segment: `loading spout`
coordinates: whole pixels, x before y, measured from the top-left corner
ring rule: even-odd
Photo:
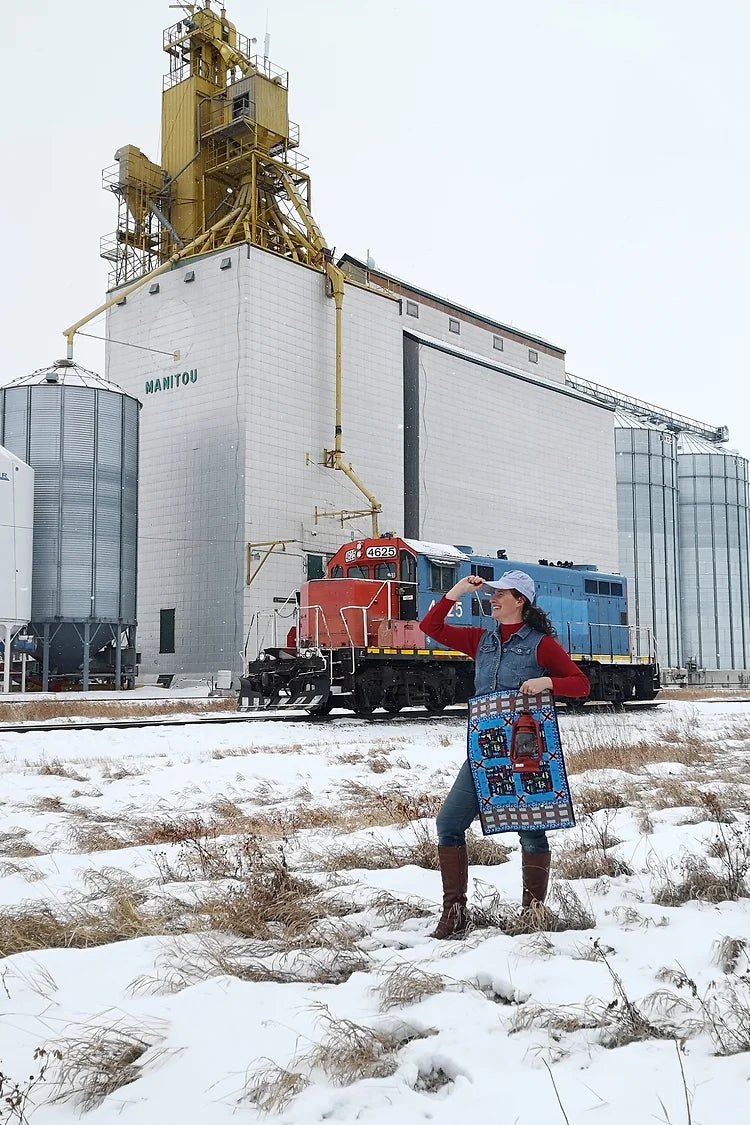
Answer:
[[[124,289],[118,290],[116,294],[68,328],[62,332],[67,341],[67,359],[73,359],[73,341],[76,333],[84,326],[141,288],[156,277],[168,271],[176,264],[183,259],[200,253],[212,239],[214,235],[228,225],[237,217],[238,211],[234,210],[185,246],[175,252],[161,265],[145,274],[132,284]],[[179,358],[179,353],[175,353],[175,359]]]

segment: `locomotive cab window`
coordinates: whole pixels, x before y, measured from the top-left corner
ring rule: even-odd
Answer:
[[[585,579],[585,594],[595,594],[598,592],[597,581]]]
[[[611,595],[617,597],[621,597],[623,593],[623,588],[621,583],[612,582],[611,585]]]
[[[396,571],[396,562],[389,562],[377,564],[374,569],[374,575],[376,579],[387,580],[395,580],[397,576]]]
[[[489,598],[484,598],[472,597],[471,602],[471,614],[475,617],[491,617],[492,609],[492,604]]]
[[[357,578],[368,579],[371,577],[370,568],[365,565],[356,565],[348,567],[347,571],[347,578]]]
[[[430,589],[439,592],[446,592],[456,583],[456,567],[432,562],[430,564]]]
[[[335,579],[338,578],[343,578],[343,569],[340,565],[336,565],[331,572],[331,578]]]
[[[485,565],[473,564],[471,566],[471,571],[472,575],[476,575],[482,578],[486,581],[494,581],[494,567]]]

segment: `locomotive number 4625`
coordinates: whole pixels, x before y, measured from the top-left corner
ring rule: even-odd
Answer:
[[[397,551],[396,547],[393,545],[387,545],[383,546],[371,546],[366,549],[366,558],[391,558],[396,557]]]

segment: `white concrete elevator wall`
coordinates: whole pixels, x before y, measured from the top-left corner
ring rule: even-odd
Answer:
[[[243,246],[190,262],[158,278],[159,291],[151,294],[147,285],[109,313],[108,336],[162,351],[181,351],[178,364],[161,355],[110,345],[106,375],[141,400],[140,533],[138,639],[143,673],[208,672],[223,667],[241,669],[246,640],[273,641],[256,618],[299,587],[305,576],[305,551],[332,552],[344,541],[371,533],[370,517],[351,521],[314,518],[315,508],[332,511],[367,508],[366,500],[343,474],[320,466],[324,450],[334,444],[334,302],[327,296],[322,275],[268,253]],[[397,301],[347,284],[344,323],[344,448],[346,461],[384,505],[381,528],[398,530],[403,522],[402,346]],[[246,587],[246,544],[284,539],[293,541],[273,554],[250,587]],[[175,654],[159,653],[159,610],[175,608]]]
[[[233,658],[241,646],[240,606],[244,579],[243,529],[241,515],[244,457],[244,384],[239,372],[245,344],[239,321],[237,251],[231,254],[233,268],[222,271],[216,256],[191,263],[158,278],[158,291],[151,293],[148,284],[108,313],[108,336],[162,352],[180,351],[177,363],[160,354],[117,345],[108,346],[107,376],[141,401],[140,432],[138,623],[137,646],[142,655],[141,671],[148,674],[217,669],[238,663]],[[161,609],[175,609],[175,653],[159,653]],[[189,269],[194,271],[194,281],[186,283]]]
[[[323,450],[333,448],[335,437],[335,307],[321,274],[263,251],[251,250],[249,275],[252,376],[248,383],[248,427],[245,516],[248,543],[297,538],[283,553],[274,554],[245,593],[245,617],[249,656],[265,643],[273,643],[268,614],[280,600],[293,594],[305,579],[304,552],[333,553],[343,542],[372,535],[370,516],[349,520],[324,517],[315,522],[315,511],[361,511],[369,506],[364,496],[342,472],[323,467]],[[379,530],[399,530],[403,523],[403,439],[402,338],[397,300],[348,284],[344,298],[342,423],[344,460],[383,505]]]
[[[531,377],[550,380],[561,384],[565,384],[565,367],[564,352],[530,336],[525,339],[519,338],[519,334],[511,331],[504,332],[501,328],[482,327],[463,317],[457,309],[452,315],[419,301],[404,298],[403,302],[405,331],[414,331],[440,340],[453,349],[465,350],[486,357],[487,361],[494,364],[505,364],[522,371],[527,371]],[[418,317],[413,317],[406,309],[414,303],[418,308]],[[450,321],[458,321],[459,333],[451,332]],[[495,336],[502,340],[502,350],[494,346]]]
[[[473,546],[477,553],[493,553],[502,547],[512,559],[534,562],[540,557],[596,564],[600,570],[618,572],[618,550],[613,413],[571,394],[554,381],[528,382],[475,362],[464,356],[420,343],[420,536],[425,539]]]

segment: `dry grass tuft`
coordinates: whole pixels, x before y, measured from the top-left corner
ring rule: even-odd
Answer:
[[[92,823],[74,827],[69,834],[72,841],[78,852],[89,854],[106,851],[120,850],[132,846],[132,838],[129,834],[129,830],[125,829],[121,835],[114,835],[103,823]]]
[[[379,1007],[382,1012],[398,1007],[402,1007],[419,1003],[424,998],[444,991],[449,982],[439,974],[425,972],[414,965],[402,964],[391,968],[384,966],[382,973],[384,977],[382,983],[372,990],[379,998]]]
[[[289,1070],[269,1060],[262,1060],[261,1064],[247,1074],[245,1088],[245,1099],[255,1106],[259,1112],[267,1114],[278,1114],[288,1107],[292,1100],[310,1084],[310,1080],[298,1071]]]
[[[558,1037],[561,1033],[570,1034],[586,1029],[602,1028],[603,1024],[603,1005],[600,1001],[589,999],[582,1005],[548,1006],[539,1004],[527,1003],[516,1008],[510,1018],[508,1025],[509,1035],[528,1030],[542,1028],[547,1029],[553,1037]]]
[[[131,1027],[121,1023],[106,1027],[83,1028],[80,1036],[62,1041],[57,1045],[63,1056],[56,1066],[56,1100],[72,1100],[83,1112],[96,1108],[111,1094],[138,1079],[142,1073],[137,1062],[159,1041],[160,1035],[147,1029]]]
[[[619,727],[615,721],[593,714],[588,722],[566,733],[566,763],[569,774],[576,774],[591,770],[617,769],[636,774],[647,765],[666,761],[677,762],[693,766],[701,764],[710,758],[710,748],[706,746],[705,739],[700,733],[697,721],[688,715],[682,722],[656,729],[653,740],[643,737],[634,742],[626,722]]]
[[[429,917],[434,911],[434,906],[419,902],[400,899],[393,895],[389,891],[382,890],[375,895],[370,904],[383,918],[386,924],[393,927],[402,925],[408,919]]]
[[[29,858],[41,855],[40,851],[26,839],[27,832],[23,831],[19,831],[0,835],[0,854],[9,858],[20,859]]]
[[[59,759],[54,759],[48,760],[42,759],[33,769],[39,774],[43,776],[56,776],[81,782],[85,780],[82,776],[61,763]]]
[[[500,929],[511,937],[542,932],[559,932],[594,928],[595,920],[571,887],[564,883],[554,882],[551,898],[558,908],[553,911],[549,904],[532,903],[529,908],[520,911],[517,903],[508,902],[493,888],[485,891],[477,890],[471,904],[470,915],[473,928],[491,927]]]
[[[496,837],[486,837],[482,835],[476,835],[469,829],[466,834],[466,838],[469,866],[494,866],[502,864],[508,861],[513,849],[499,842]]]
[[[47,796],[39,798],[35,801],[35,806],[39,811],[48,812],[60,812],[64,811],[64,806],[60,796]]]
[[[713,870],[705,858],[693,855],[686,855],[680,863],[681,875],[680,879],[674,879],[668,869],[663,866],[660,872],[661,882],[654,892],[653,901],[659,905],[676,907],[695,900],[717,903],[748,896],[748,891],[744,879],[738,879],[737,875],[727,870],[719,871]]]
[[[324,1038],[303,1056],[304,1063],[311,1070],[320,1069],[334,1086],[342,1087],[364,1079],[390,1077],[397,1069],[396,1052],[407,1043],[434,1033],[401,1024],[386,1030],[379,1030],[359,1024],[347,1019],[336,1019],[324,1004],[317,1007],[320,1022],[325,1026]]]
[[[555,855],[555,871],[561,878],[569,880],[578,879],[593,879],[605,876],[612,878],[622,875],[632,875],[633,871],[624,860],[608,855],[600,849],[593,849],[584,844],[563,846]]]
[[[430,793],[416,793],[396,785],[385,788],[379,788],[363,784],[355,779],[347,779],[340,788],[347,801],[347,809],[352,826],[356,821],[363,826],[370,825],[391,825],[406,826],[414,821],[434,818],[442,805],[445,795]]]
[[[745,963],[745,972],[750,966],[750,957],[747,952],[750,944],[746,938],[733,938],[726,936],[714,943],[714,961],[725,974],[735,973],[739,962],[742,957]]]
[[[612,810],[624,808],[630,801],[626,799],[623,787],[611,785],[588,785],[577,792],[575,798],[576,812],[581,816],[590,816],[594,813],[603,810]]]

